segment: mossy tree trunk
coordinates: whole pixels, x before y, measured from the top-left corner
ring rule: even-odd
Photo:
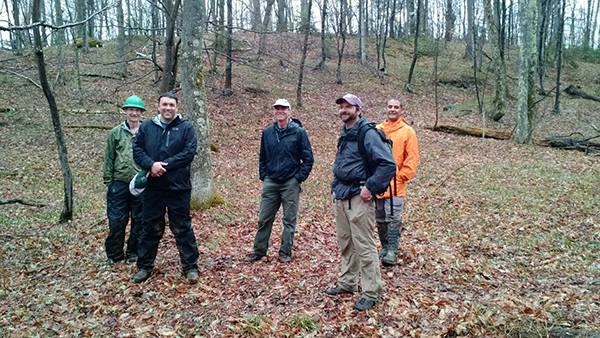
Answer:
[[[197,203],[207,202],[214,195],[210,142],[209,123],[206,100],[203,71],[203,46],[205,11],[205,0],[185,0],[183,4],[183,18],[181,69],[182,73],[181,80],[183,95],[183,101],[186,111],[186,116],[194,126],[197,134],[198,141],[196,158],[192,163],[192,199]]]
[[[519,87],[517,125],[515,133],[514,141],[518,143],[527,144],[531,144],[536,115],[535,102],[535,77],[537,56],[536,53],[536,30],[537,8],[537,0],[521,0],[519,9],[520,15],[521,30],[520,49],[520,66]]]

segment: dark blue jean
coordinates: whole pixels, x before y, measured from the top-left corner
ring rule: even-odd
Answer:
[[[138,247],[139,229],[141,228],[142,216],[142,202],[141,198],[133,196],[129,191],[129,183],[122,181],[113,181],[109,186],[107,192],[107,215],[109,223],[109,234],[105,242],[106,253],[108,258],[116,262],[124,259],[126,257],[137,256]],[[130,234],[127,243],[126,253],[123,252],[127,222],[131,219]]]
[[[147,190],[142,193],[143,205],[143,221],[140,236],[137,265],[139,269],[152,270],[155,264],[159,243],[164,234],[165,226],[164,217],[167,209],[169,220],[169,227],[175,238],[179,253],[182,266],[184,272],[197,269],[197,264],[199,256],[196,239],[191,225],[190,208],[190,204],[191,190],[176,191],[170,190]]]

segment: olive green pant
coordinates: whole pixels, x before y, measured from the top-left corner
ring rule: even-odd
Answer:
[[[349,199],[343,200],[335,200],[334,209],[338,242],[341,250],[341,274],[339,278],[339,284],[343,289],[352,291],[357,289],[358,276],[360,272],[363,297],[376,301],[380,299],[382,288],[382,281],[374,232],[375,216],[375,207],[372,201],[364,202],[358,194]]]

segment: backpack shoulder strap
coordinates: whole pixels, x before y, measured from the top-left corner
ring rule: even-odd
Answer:
[[[369,160],[367,152],[364,144],[365,140],[366,133],[371,129],[375,129],[375,123],[371,122],[362,125],[359,129],[357,135],[357,139],[359,152],[363,161],[363,164],[368,177],[372,176],[373,173],[369,164]]]

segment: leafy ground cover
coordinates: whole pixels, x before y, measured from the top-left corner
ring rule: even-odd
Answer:
[[[278,97],[292,98],[295,92],[295,69],[299,55],[289,51],[289,37],[271,37],[270,47],[287,62],[269,59],[257,65],[270,72],[257,72],[256,63],[240,63],[234,69],[234,97],[219,97],[220,75],[206,75],[212,139],[220,151],[212,154],[216,189],[231,204],[193,213],[193,224],[200,250],[200,283],[191,287],[183,282],[174,239],[168,231],[160,246],[156,272],[151,280],[139,286],[130,280],[136,266],[122,263],[105,268],[104,241],[108,231],[105,219],[105,191],[101,177],[106,129],[65,128],[70,160],[75,177],[76,215],[72,224],[56,224],[61,204],[61,175],[44,96],[23,79],[0,75],[0,100],[9,110],[0,114],[0,128],[0,188],[2,199],[21,198],[48,203],[47,207],[0,206],[0,336],[20,337],[51,336],[255,336],[383,337],[489,336],[542,337],[570,333],[592,335],[600,329],[600,238],[599,157],[532,146],[435,133],[424,128],[435,120],[430,56],[419,60],[415,95],[402,94],[411,47],[408,42],[391,42],[388,57],[390,75],[380,79],[347,54],[344,86],[335,85],[334,60],[325,71],[308,71],[304,107],[292,110],[307,129],[315,155],[314,170],[303,188],[292,263],[279,264],[277,250],[281,235],[280,215],[276,221],[267,258],[253,265],[242,261],[250,252],[256,225],[261,186],[258,176],[258,153],[261,130],[272,122],[271,103]],[[409,185],[401,247],[402,265],[383,269],[384,291],[382,302],[366,314],[351,311],[359,296],[327,297],[323,290],[336,283],[340,265],[329,192],[336,141],[341,126],[333,100],[347,92],[357,93],[367,104],[366,117],[377,122],[384,119],[384,101],[400,94],[407,104],[406,118],[418,134],[421,157],[417,175]],[[139,61],[129,64],[130,80],[85,78],[85,108],[109,113],[62,112],[63,125],[116,125],[123,117],[110,101],[120,102],[133,93],[144,97],[151,118],[155,94],[148,63]],[[598,110],[592,103],[564,98],[563,116],[548,114],[552,99],[541,101],[539,110],[544,116],[536,131],[536,138],[579,131],[590,136],[592,124],[600,121]],[[440,61],[449,77],[469,76],[471,70],[458,44],[446,47]],[[440,106],[466,103],[473,99],[472,88],[440,87]],[[81,58],[92,70],[110,72],[111,66],[96,69],[96,63],[110,61],[115,49],[109,42]],[[77,108],[75,83],[57,91],[61,109]],[[443,121],[474,125],[481,123],[476,113],[464,115],[441,112]],[[35,79],[31,54],[9,65],[23,70]],[[502,123],[489,123],[495,128],[509,130],[514,126],[514,101]],[[313,43],[309,61],[316,64],[319,44]],[[143,51],[146,47],[135,39],[129,47]],[[267,93],[246,92],[248,87],[265,89]]]

